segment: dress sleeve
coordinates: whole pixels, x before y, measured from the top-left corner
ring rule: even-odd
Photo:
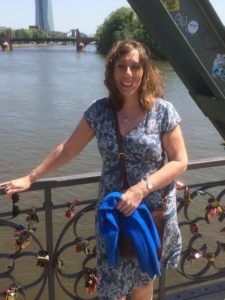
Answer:
[[[97,104],[95,100],[94,103],[93,101],[89,107],[87,107],[87,108],[84,112],[84,117],[86,121],[87,121],[89,125],[92,129],[96,130],[97,122]]]
[[[173,105],[172,103],[166,101],[165,109],[164,114],[162,121],[161,128],[163,133],[167,132],[173,129],[181,122],[181,118],[177,111]]]

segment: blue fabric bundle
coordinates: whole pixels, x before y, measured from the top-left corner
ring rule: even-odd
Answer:
[[[108,260],[109,265],[112,267],[116,266],[119,258],[119,235],[129,238],[132,242],[141,270],[149,274],[149,276],[160,275],[160,267],[157,255],[157,250],[160,246],[160,239],[157,230],[150,212],[145,204],[141,203],[131,216],[127,217],[120,213],[116,208],[118,200],[122,197],[122,193],[118,192],[113,192],[106,195],[98,211],[99,227],[101,235],[104,237]]]

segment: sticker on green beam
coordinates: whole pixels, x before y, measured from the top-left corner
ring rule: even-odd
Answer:
[[[169,12],[170,11],[176,11],[180,10],[180,0],[162,0],[162,1]]]

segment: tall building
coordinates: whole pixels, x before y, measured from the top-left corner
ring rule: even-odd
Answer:
[[[53,18],[52,5],[51,0],[35,0],[36,13],[35,16],[35,22],[36,26],[41,27],[39,28],[47,32],[55,30],[54,29],[53,22]]]

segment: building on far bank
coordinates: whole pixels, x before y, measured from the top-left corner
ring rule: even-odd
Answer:
[[[53,19],[52,4],[51,0],[35,0],[35,10],[36,8],[35,15],[35,25],[37,26],[44,31],[48,32],[50,31],[54,31]]]

